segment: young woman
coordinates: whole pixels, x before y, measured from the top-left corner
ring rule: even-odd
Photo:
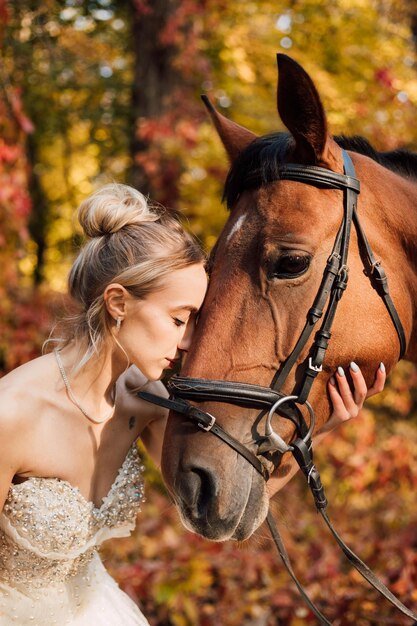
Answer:
[[[124,185],[107,185],[81,204],[78,218],[89,240],[81,250],[69,274],[69,291],[79,310],[69,323],[67,335],[55,339],[55,350],[14,370],[0,381],[0,625],[139,626],[148,623],[135,604],[119,588],[103,568],[96,549],[106,539],[130,534],[143,498],[143,468],[134,442],[140,437],[157,464],[159,464],[166,414],[160,409],[138,399],[134,391],[144,387],[160,395],[167,392],[159,380],[164,370],[173,366],[190,345],[196,314],[203,302],[207,284],[202,252],[190,235],[185,232],[176,219],[158,207],[151,207],[140,193]],[[335,408],[330,427],[357,414],[368,391],[360,371],[352,367],[353,393],[340,371],[328,389]],[[374,386],[367,395],[383,388],[384,372],[379,370]]]

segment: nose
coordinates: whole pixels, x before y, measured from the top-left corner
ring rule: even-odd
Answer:
[[[183,352],[187,352],[191,346],[192,340],[194,334],[195,326],[195,322],[190,320],[186,325],[184,333],[181,338],[178,344],[178,349]]]
[[[218,498],[220,489],[219,480],[215,473],[206,468],[192,466],[179,473],[176,486],[181,508],[194,531],[209,539],[219,539],[219,534],[229,536],[234,532],[239,519],[233,506],[230,511],[223,511]]]
[[[181,474],[181,480],[179,482],[179,494],[183,502],[188,509],[192,517],[198,519],[208,519],[210,516],[211,509],[216,510],[216,496],[218,492],[218,482],[215,475],[206,468],[195,467],[191,467],[184,470]]]

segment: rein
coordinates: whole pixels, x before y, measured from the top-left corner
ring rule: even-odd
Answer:
[[[141,398],[186,416],[200,428],[215,435],[246,459],[265,480],[269,480],[269,473],[258,455],[291,452],[307,480],[317,508],[337,543],[349,561],[368,582],[398,609],[413,620],[417,620],[417,616],[398,599],[391,592],[343,541],[334,528],[326,512],[327,502],[319,473],[314,463],[311,438],[314,427],[314,411],[307,400],[312,386],[322,366],[331,335],[331,330],[338,304],[347,286],[349,272],[347,262],[352,223],[356,230],[366,272],[372,284],[384,302],[398,335],[400,347],[400,359],[404,356],[406,348],[405,332],[389,293],[388,280],[380,262],[376,260],[359,221],[356,210],[360,186],[353,164],[347,152],[343,151],[344,168],[345,174],[339,174],[321,167],[292,164],[284,164],[277,175],[262,183],[268,183],[278,179],[297,181],[323,188],[340,189],[344,191],[344,214],[316,296],[307,316],[306,323],[292,352],[275,375],[269,387],[230,381],[211,380],[173,376],[167,385],[172,397],[167,399],[145,392],[137,393]],[[211,401],[233,404],[248,408],[260,408],[262,417],[267,411],[265,435],[259,438],[257,455],[247,448],[218,425],[215,417],[191,404],[188,400],[196,402]],[[306,603],[322,624],[332,626],[312,602],[294,573],[291,563],[270,510],[266,519],[273,539],[284,564]],[[287,396],[281,389],[320,319],[322,323],[316,334],[304,364],[304,373],[299,385]],[[288,445],[272,428],[272,416],[278,411],[283,417],[292,421],[296,428],[297,438]],[[308,426],[299,405],[307,406],[309,415]],[[249,179],[246,186],[252,186]]]

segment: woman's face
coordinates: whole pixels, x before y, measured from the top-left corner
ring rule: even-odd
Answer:
[[[173,367],[180,356],[180,351],[187,351],[190,345],[196,321],[196,315],[202,304],[207,286],[207,278],[203,263],[199,263],[173,272],[167,277],[162,288],[152,293],[142,300],[128,297],[126,304],[126,314],[117,338],[125,349],[132,363],[136,365],[149,380],[158,380],[165,369]]]

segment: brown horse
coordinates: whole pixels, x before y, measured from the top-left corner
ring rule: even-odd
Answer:
[[[306,315],[315,298],[342,219],[343,191],[291,180],[278,180],[269,174],[286,163],[318,166],[343,173],[342,147],[348,151],[361,184],[358,209],[363,230],[389,278],[392,299],[404,326],[407,360],[417,360],[417,336],[414,330],[417,301],[417,157],[407,152],[378,153],[362,138],[332,138],[328,132],[325,113],[315,86],[304,70],[290,58],[279,54],[278,112],[289,133],[279,133],[259,138],[211,109],[210,113],[232,163],[224,193],[231,213],[209,261],[210,284],[192,346],[181,374],[188,377],[245,382],[268,387],[275,373],[289,357],[306,321]],[[166,432],[163,456],[163,475],[188,528],[212,540],[248,538],[266,517],[269,498],[268,485],[245,459],[217,438],[203,432],[181,416],[171,412]],[[326,391],[327,380],[336,367],[356,360],[370,384],[379,362],[383,361],[389,371],[400,358],[398,335],[385,305],[364,271],[363,256],[356,232],[353,228],[348,258],[349,284],[336,313],[326,359],[309,397],[316,414],[316,429],[329,419],[330,406]],[[216,416],[218,424],[256,454],[265,416],[259,417],[259,410],[210,401],[198,406]],[[261,462],[276,475],[286,475],[293,461],[288,453],[264,457]],[[312,341],[304,347],[282,390],[289,395],[296,385]],[[274,429],[286,443],[296,437],[293,423],[275,416]]]

